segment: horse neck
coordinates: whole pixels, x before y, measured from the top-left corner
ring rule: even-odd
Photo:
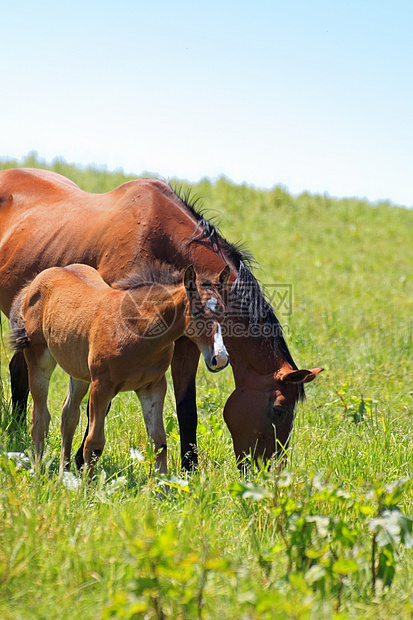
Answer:
[[[193,263],[196,271],[208,271],[212,273],[219,273],[228,264],[231,268],[232,276],[229,281],[236,280],[237,272],[229,257],[224,255],[221,249],[216,246],[214,242],[208,239],[191,240],[201,229],[197,220],[170,190],[172,195],[163,195],[156,207],[153,206],[150,214],[152,226],[155,221],[157,234],[150,236],[147,240],[150,245],[152,255],[175,265],[179,268],[184,268]],[[167,219],[164,214],[168,214]]]
[[[268,339],[264,339],[257,337],[247,335],[249,326],[247,322],[236,322],[237,330],[229,328],[224,340],[229,353],[236,386],[250,384],[254,390],[254,384],[258,377],[263,377],[273,375],[283,367],[293,368],[289,361],[287,361],[279,346],[273,349]]]
[[[282,350],[279,346],[273,348],[270,338],[253,337],[250,333],[248,322],[241,317],[234,316],[235,324],[241,327],[241,334],[237,335],[237,330],[229,329],[229,335],[224,337],[225,344],[230,352],[230,360],[236,384],[244,384],[247,377],[249,383],[254,376],[264,376],[276,373],[282,366],[292,368],[296,366],[286,360]],[[174,247],[174,262],[179,268],[192,263],[197,271],[207,270],[213,273],[219,273],[227,264],[231,269],[229,281],[230,287],[239,275],[229,256],[225,255],[219,248],[214,248],[209,242],[197,241],[190,243],[181,240],[189,240],[194,233],[195,222],[191,219],[190,226],[182,227],[178,225],[175,229],[173,234],[169,236],[169,241]]]
[[[173,336],[173,341],[184,335],[185,327],[185,319],[186,301],[187,299],[185,286],[182,284],[169,290],[169,296],[165,302],[164,311],[164,319],[170,321],[167,323],[171,325],[171,336]]]
[[[237,385],[248,383],[259,377],[273,375],[283,367],[291,369],[296,367],[289,354],[282,333],[274,336],[256,337],[252,335],[248,321],[241,316],[235,316],[231,327],[240,327],[240,333],[235,329],[228,330],[228,335],[223,338],[230,353],[230,359],[235,381]],[[175,227],[174,234],[169,237],[170,243],[174,243],[174,262],[181,268],[189,263],[193,264],[197,271],[207,270],[213,273],[218,273],[228,264],[231,269],[229,287],[238,278],[238,271],[229,256],[209,242],[201,240],[192,243],[182,242],[183,238],[189,240],[194,233],[194,220],[185,228]],[[281,330],[280,326],[276,325],[272,328]],[[285,347],[286,353],[282,352]]]
[[[146,304],[149,300],[150,307],[153,308],[153,318],[158,320],[168,327],[156,338],[164,345],[171,343],[184,335],[185,327],[186,290],[183,284],[175,286],[162,286],[160,290],[156,291],[151,290],[151,296],[147,298],[147,289],[129,290],[134,305],[138,310],[143,298]]]

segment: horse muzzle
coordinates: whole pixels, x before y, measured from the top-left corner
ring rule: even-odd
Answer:
[[[229,361],[229,356],[227,351],[222,337],[221,328],[218,323],[218,329],[214,335],[214,339],[213,350],[209,357],[204,354],[206,364],[208,368],[211,372],[218,372],[224,369],[228,365]]]
[[[228,366],[229,361],[229,357],[227,352],[225,348],[216,352],[211,356],[209,358],[205,357],[205,362],[209,371],[215,373],[220,371],[224,369]]]

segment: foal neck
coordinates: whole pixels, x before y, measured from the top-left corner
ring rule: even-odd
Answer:
[[[173,342],[184,334],[185,328],[185,312],[187,304],[187,298],[185,286],[183,284],[166,286],[164,285],[155,284],[151,286],[129,291],[134,313],[141,323],[144,333],[151,332],[155,334],[157,338],[161,338],[163,343]]]

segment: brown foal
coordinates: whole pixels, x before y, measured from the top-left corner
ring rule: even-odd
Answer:
[[[81,402],[90,386],[90,424],[82,455],[91,475],[105,444],[104,425],[106,412],[112,399],[121,391],[135,391],[140,401],[148,435],[153,440],[157,454],[155,469],[161,473],[167,472],[166,436],[163,421],[163,407],[166,388],[165,373],[172,360],[175,340],[186,334],[202,352],[209,369],[216,371],[225,367],[229,360],[222,338],[220,325],[225,315],[221,294],[227,283],[230,268],[224,268],[214,284],[202,274],[197,277],[191,265],[182,273],[167,265],[157,263],[109,287],[94,268],[79,264],[45,269],[15,297],[11,310],[12,342],[16,350],[23,350],[29,371],[29,385],[33,400],[31,428],[37,466],[41,458],[50,422],[47,400],[50,379],[57,362],[70,376],[70,388],[62,410],[61,426],[62,440],[60,471],[69,470],[72,441],[79,419]]]

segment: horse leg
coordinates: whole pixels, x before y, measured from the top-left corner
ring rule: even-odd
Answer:
[[[61,424],[60,428],[62,437],[62,443],[59,474],[62,475],[63,471],[70,471],[70,460],[73,437],[79,421],[80,413],[80,405],[89,388],[89,383],[70,377],[68,394],[63,405],[61,417]]]
[[[90,402],[89,398],[87,405],[87,425],[82,442],[75,456],[75,461],[77,469],[80,470],[84,465],[84,459],[83,455],[85,442],[89,431],[89,418]],[[107,409],[106,415],[110,412],[111,403],[110,402]]]
[[[29,386],[33,401],[33,405],[31,421],[31,434],[34,445],[36,467],[38,467],[43,454],[45,441],[48,434],[49,426],[51,417],[47,405],[48,392],[50,379],[56,364],[47,347],[43,346],[35,346],[26,350],[25,354],[28,368],[28,374]]]
[[[167,472],[167,454],[166,435],[163,420],[163,408],[167,385],[166,379],[164,375],[159,382],[147,388],[137,390],[136,393],[140,401],[148,436],[153,440],[156,452],[155,471],[162,474]]]
[[[29,392],[28,373],[27,366],[23,352],[18,352],[13,355],[9,365],[9,369],[11,381],[12,403],[12,419],[18,426],[22,426],[24,422],[26,414],[27,402]]]
[[[105,443],[105,437],[104,430],[105,418],[110,402],[114,395],[113,391],[110,386],[103,382],[95,379],[91,384],[89,400],[90,409],[89,410],[89,430],[84,444],[83,455],[85,465],[89,470],[89,478],[91,478],[96,464],[103,451]]]
[[[180,431],[181,453],[181,458],[182,466],[185,470],[190,471],[196,468],[198,463],[196,431],[197,426],[196,387],[195,382],[200,353],[196,345],[187,338],[184,337],[176,341],[171,369],[174,386],[178,421]]]

